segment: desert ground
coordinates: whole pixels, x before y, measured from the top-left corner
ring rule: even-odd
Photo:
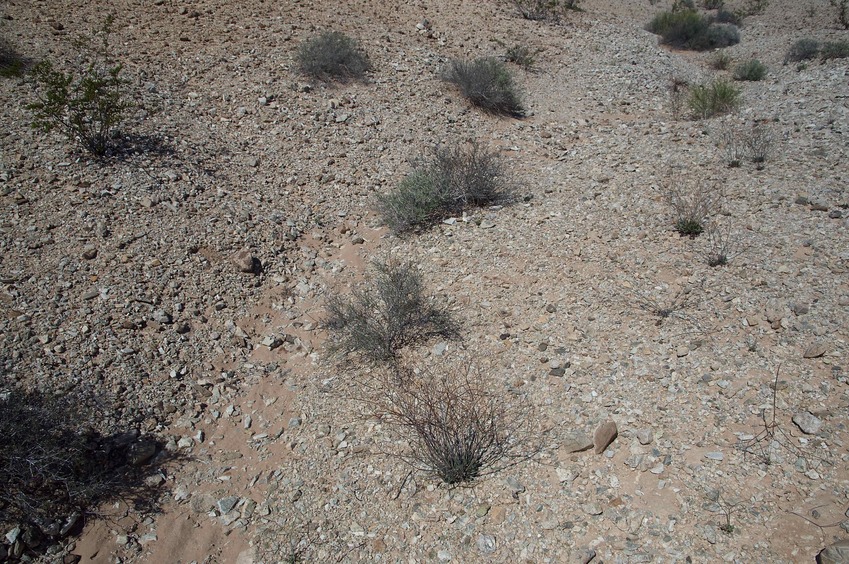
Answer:
[[[803,37],[835,42],[849,38],[825,0],[771,0],[741,23],[739,44],[723,49],[735,63],[757,58],[769,68],[761,82],[737,82],[743,102],[733,113],[699,121],[677,111],[669,89],[674,80],[696,84],[732,73],[711,67],[715,52],[680,51],[663,45],[644,26],[671,2],[585,0],[559,22],[524,20],[510,1],[351,1],[7,0],[0,8],[2,37],[31,60],[73,61],[73,37],[96,30],[108,13],[114,16],[111,50],[132,86],[134,107],[120,127],[127,151],[98,161],[60,134],[30,128],[34,85],[25,78],[0,78],[0,371],[0,388],[95,394],[103,407],[94,415],[80,407],[80,423],[133,432],[160,444],[148,484],[159,492],[158,509],[144,512],[114,500],[81,519],[80,529],[30,557],[43,562],[128,563],[421,562],[812,562],[822,549],[849,536],[849,237],[849,59],[783,63],[790,44]],[[413,363],[446,373],[472,366],[496,395],[522,399],[538,453],[520,463],[454,488],[386,453],[401,440],[389,425],[365,412],[357,388],[372,369],[355,362],[335,362],[326,352],[325,302],[367,282],[370,262],[390,256],[415,263],[433,300],[449,309],[462,326],[459,339],[426,341],[408,354]],[[391,232],[374,203],[409,174],[416,158],[436,146],[475,143],[500,155],[517,197],[504,205],[478,208],[406,235]],[[528,111],[520,118],[492,115],[474,107],[439,76],[450,60],[504,56],[505,45],[527,45],[537,56],[532,69],[508,63]],[[373,64],[365,80],[339,83],[299,75],[293,58],[300,43],[327,29],[355,38]],[[709,267],[710,238],[679,236],[666,193],[674,186],[719,195],[711,221],[736,243],[727,265]],[[727,167],[724,134],[757,126],[770,133],[766,162]],[[610,421],[619,435],[599,454],[592,448],[594,433]],[[2,553],[14,560],[8,535]],[[728,0],[735,10],[754,3]]]

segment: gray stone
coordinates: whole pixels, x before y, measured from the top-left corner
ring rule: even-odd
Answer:
[[[451,561],[452,558],[451,553],[445,550],[441,550],[437,552],[437,557],[440,562],[447,562]]]
[[[614,421],[610,420],[603,423],[595,430],[593,438],[595,449],[595,453],[599,454],[605,451],[610,444],[618,437],[618,430]]]
[[[712,460],[719,461],[723,461],[724,457],[723,453],[719,452],[709,452],[705,454],[705,458]]]
[[[233,258],[233,262],[240,272],[257,274],[260,269],[260,261],[255,257],[252,254],[249,249],[243,249],[237,253]]]
[[[154,311],[151,317],[154,321],[159,323],[166,324],[171,324],[173,320],[172,315],[168,313],[161,309],[159,309]]]
[[[818,342],[812,344],[807,347],[803,353],[803,358],[809,359],[816,358],[820,357],[824,355],[829,351],[829,347],[824,343]]]
[[[827,547],[820,552],[817,557],[817,562],[820,564],[845,564],[849,563],[849,539],[844,539],[833,544]]]
[[[228,513],[233,510],[240,500],[238,496],[232,495],[234,496],[227,496],[218,500],[217,504],[217,508],[220,513],[224,515]]]
[[[131,444],[128,450],[127,461],[134,466],[141,466],[154,457],[158,449],[155,442],[142,440]]]
[[[584,549],[580,550],[573,554],[571,561],[577,564],[587,564],[593,560],[596,556],[596,551],[592,549]]]
[[[495,552],[497,547],[495,537],[491,535],[479,535],[477,539],[477,546],[479,551],[483,554],[491,554]]]
[[[438,342],[432,349],[432,353],[436,356],[443,356],[447,349],[448,345],[446,342]]]
[[[646,445],[653,443],[653,431],[647,428],[645,429],[641,429],[636,432],[636,436],[641,445]]]
[[[603,514],[603,510],[598,504],[594,503],[589,503],[582,506],[583,511],[589,515],[593,516],[597,516]]]
[[[805,411],[806,412],[800,412],[793,415],[792,420],[803,433],[811,435],[816,434],[822,429],[822,421],[818,418],[809,412]]]
[[[567,453],[572,453],[586,451],[594,446],[593,440],[583,432],[579,431],[572,431],[565,436],[561,444],[561,448]]]
[[[521,493],[525,491],[525,488],[515,477],[511,476],[506,479],[506,482],[511,491],[515,494]]]

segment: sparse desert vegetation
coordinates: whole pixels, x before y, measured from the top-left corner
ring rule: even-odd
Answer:
[[[849,529],[849,432],[844,425],[849,399],[849,287],[846,280],[847,170],[846,44],[837,4],[753,0],[602,3],[426,0],[403,8],[387,0],[355,2],[147,2],[143,9],[74,0],[6,3],[0,9],[0,116],[0,483],[0,561],[21,562],[567,562],[788,562],[826,560]]]

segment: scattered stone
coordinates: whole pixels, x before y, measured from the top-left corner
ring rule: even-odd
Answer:
[[[849,539],[845,539],[836,542],[822,550],[817,556],[817,562],[820,564],[846,564],[849,560]]]
[[[589,503],[582,506],[583,511],[589,515],[593,516],[597,516],[603,514],[603,510],[598,504],[594,503]]]
[[[571,560],[576,564],[587,564],[593,560],[596,556],[596,551],[592,549],[584,549],[576,552],[573,556]]]
[[[815,435],[822,429],[822,422],[820,419],[809,412],[805,411],[794,414],[792,418],[793,423],[804,433],[810,435]]]
[[[155,442],[142,440],[131,444],[128,450],[127,461],[134,466],[140,466],[148,462],[157,453],[157,447]]]
[[[154,311],[151,317],[156,322],[163,324],[170,324],[173,322],[173,318],[171,314],[166,312],[162,308]]]
[[[658,475],[663,473],[665,469],[665,465],[661,463],[650,469],[650,472],[653,474]]]
[[[229,513],[233,510],[240,500],[238,496],[233,495],[231,496],[227,496],[218,500],[216,504],[218,510],[223,516]]]
[[[614,421],[610,420],[601,424],[594,432],[593,440],[596,454],[600,454],[618,437],[618,430]]]
[[[86,260],[91,260],[97,257],[98,251],[97,247],[91,246],[86,246],[83,250],[82,254],[82,258]]]
[[[724,457],[723,453],[719,452],[709,452],[705,454],[705,458],[716,461],[721,461],[725,458]]]
[[[515,477],[511,476],[506,479],[506,483],[512,493],[517,494],[521,493],[525,491],[525,488]]]
[[[445,550],[439,550],[437,554],[437,557],[440,562],[447,562],[451,561],[452,558],[451,553]]]
[[[447,349],[448,345],[446,342],[438,342],[432,349],[432,354],[435,356],[443,356]]]
[[[351,239],[351,243],[355,245],[360,245],[365,243],[365,239],[360,235],[358,234],[354,234]]]
[[[567,433],[561,444],[561,448],[566,454],[585,451],[593,447],[594,443],[592,439],[584,433],[580,431],[572,431]]]
[[[491,554],[495,552],[497,547],[495,537],[491,535],[479,535],[477,541],[477,546],[479,551],[483,554]]]
[[[641,429],[636,432],[636,436],[640,444],[645,445],[651,444],[653,441],[653,431],[647,428],[645,429]]]
[[[676,348],[676,356],[680,358],[688,355],[690,351],[689,347],[686,345],[681,345]]]
[[[261,264],[259,260],[252,255],[251,251],[247,249],[243,249],[237,253],[233,258],[233,262],[240,272],[247,273],[258,274],[261,270]]]
[[[193,439],[190,437],[181,437],[177,442],[177,449],[187,449],[192,447],[194,443]]]
[[[803,354],[803,358],[808,359],[816,358],[821,357],[829,351],[829,347],[824,343],[819,342],[811,344],[807,347]]]

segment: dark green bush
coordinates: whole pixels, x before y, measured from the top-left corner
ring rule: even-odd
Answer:
[[[67,73],[55,69],[50,61],[44,61],[33,67],[32,74],[39,100],[26,106],[33,115],[33,127],[46,132],[58,128],[71,139],[78,141],[86,150],[99,157],[105,156],[118,125],[122,122],[125,113],[132,106],[127,89],[128,81],[121,76],[122,65],[111,61],[108,38],[111,32],[112,20],[110,16],[99,31],[100,45],[95,47],[95,37],[82,37],[77,42],[85,51],[84,55],[89,61],[76,77],[74,72]]]
[[[661,43],[679,48],[697,50],[705,50],[729,46],[739,42],[739,32],[735,26],[724,24],[712,24],[710,19],[693,10],[683,9],[684,10],[660,12],[647,26],[647,30],[661,37]]]
[[[732,112],[740,105],[740,90],[725,80],[717,79],[711,83],[698,85],[691,88],[688,102],[693,115],[699,119],[706,119],[714,116]]]
[[[849,58],[849,42],[845,41],[835,41],[833,42],[827,42],[823,44],[819,51],[819,55],[822,60]]]
[[[354,79],[362,79],[371,67],[368,57],[358,46],[356,42],[341,32],[329,31],[321,34],[304,42],[299,46],[295,58],[299,70],[302,74],[323,80],[331,79],[343,82]]]
[[[487,151],[475,143],[469,149],[437,147],[429,157],[419,160],[414,171],[398,184],[397,189],[378,199],[378,210],[393,231],[400,233],[430,224],[449,215],[458,215],[469,207],[489,205],[510,200],[511,188],[498,155]]]
[[[736,26],[740,26],[742,22],[742,17],[738,14],[734,12],[724,9],[720,9],[711,20],[716,23],[731,24]]]
[[[760,81],[765,77],[768,71],[767,67],[757,59],[753,59],[740,64],[736,67],[734,73],[734,79],[740,81]]]
[[[811,38],[804,38],[798,40],[791,45],[786,54],[784,59],[784,63],[793,62],[799,62],[809,60],[815,58],[820,53],[821,44],[818,40]]]
[[[328,348],[332,354],[344,357],[356,353],[369,362],[383,362],[395,359],[404,347],[425,341],[432,337],[439,336],[453,338],[457,336],[457,327],[448,311],[433,300],[425,296],[422,276],[412,263],[390,260],[386,262],[373,262],[371,275],[364,285],[354,289],[350,298],[345,298],[337,294],[330,298],[326,304],[327,316],[325,323],[330,332]]]
[[[444,80],[457,86],[461,92],[472,104],[492,113],[520,117],[525,113],[518,90],[509,71],[504,63],[494,58],[480,58],[472,61],[452,61],[442,75]]]

